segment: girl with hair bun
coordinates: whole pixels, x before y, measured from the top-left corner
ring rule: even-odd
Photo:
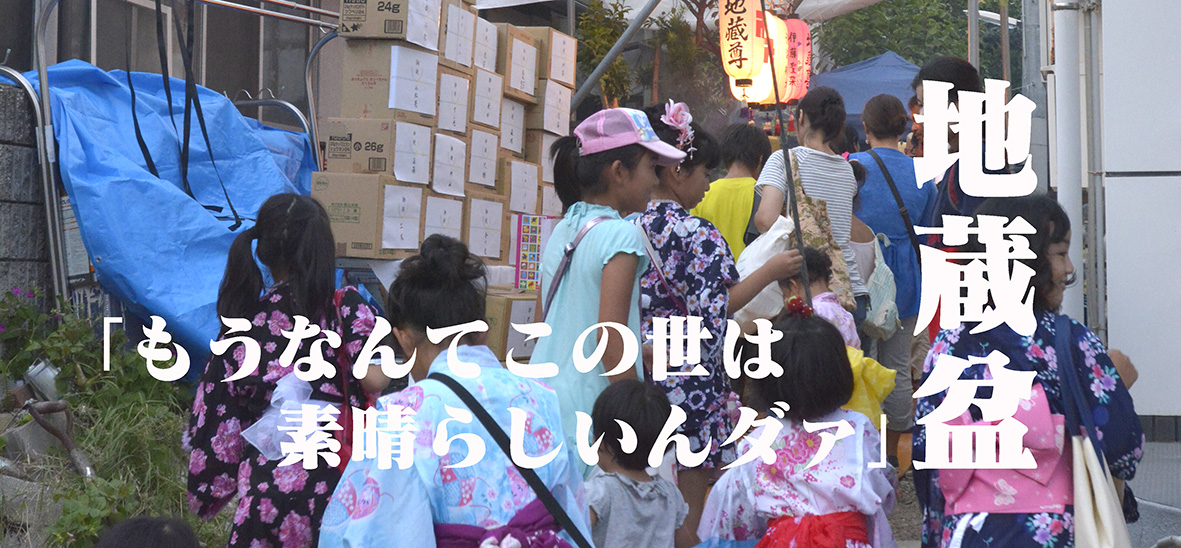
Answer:
[[[852,290],[857,306],[853,313],[858,324],[865,319],[869,302],[868,291],[858,270],[854,249],[849,244],[852,227],[852,202],[859,189],[851,165],[831,149],[830,142],[840,136],[846,116],[843,100],[834,88],[819,86],[811,89],[799,102],[796,114],[797,134],[801,145],[790,150],[798,162],[800,179],[806,196],[825,201],[834,240],[841,250],[847,265]],[[761,196],[760,206],[755,216],[755,223],[760,232],[766,232],[785,210],[789,188],[787,182],[791,167],[782,150],[777,150],[771,156],[763,170],[755,187]]]
[[[348,367],[374,327],[375,311],[352,286],[334,291],[335,247],[327,211],[311,197],[283,193],[269,198],[260,208],[255,225],[239,234],[232,244],[217,301],[217,312],[221,317],[250,319],[250,331],[229,333],[223,325],[218,342],[245,337],[257,342],[260,353],[255,371],[236,381],[224,381],[246,366],[246,345],[235,344],[220,355],[212,355],[197,389],[184,446],[190,453],[188,492],[191,511],[209,520],[237,496],[238,503],[227,547],[265,546],[308,547],[315,545],[321,518],[331,493],[340,478],[340,471],[321,459],[315,469],[307,470],[299,463],[279,467],[280,459],[268,460],[257,447],[245,441],[240,433],[257,421],[268,408],[278,381],[291,373],[299,360],[307,358],[313,345],[324,348],[324,358],[333,369],[332,374],[310,383],[310,400],[361,408],[368,407],[368,394],[382,390],[390,381],[375,367],[360,381]],[[289,342],[281,333],[294,327],[295,316],[302,316],[323,331],[333,331],[342,339],[338,350],[305,340],[286,367],[279,361]],[[268,286],[251,248],[274,281]]]
[[[445,328],[485,319],[485,266],[462,242],[436,233],[422,243],[419,254],[404,260],[387,296],[387,313],[399,345],[413,362],[410,373],[415,385],[378,399],[377,408],[387,411],[403,408],[410,412],[419,433],[408,443],[413,462],[389,458],[351,460],[324,516],[320,547],[367,546],[461,547],[492,546],[545,546],[561,548],[572,547],[571,532],[562,528],[479,419],[456,421],[456,410],[480,411],[464,402],[448,382],[456,383],[503,428],[520,421],[509,413],[511,407],[524,414],[526,429],[522,443],[533,458],[557,451],[552,460],[534,470],[583,538],[590,538],[586,508],[577,502],[583,488],[581,475],[566,450],[557,397],[552,389],[508,371],[484,343],[484,333],[471,333],[454,342],[454,335],[432,343],[427,330]],[[435,452],[436,432],[454,440],[441,457]],[[471,438],[477,438],[485,448],[482,457],[473,453]],[[454,357],[448,356],[451,345],[456,344]]]

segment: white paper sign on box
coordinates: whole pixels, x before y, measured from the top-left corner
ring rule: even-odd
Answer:
[[[570,108],[572,96],[571,90],[552,80],[548,80],[543,84],[545,88],[544,93],[545,99],[543,125],[545,130],[558,135],[565,135],[569,134],[570,118]]]
[[[530,214],[536,214],[538,201],[538,171],[537,166],[525,162],[509,161],[510,191],[509,207],[511,211]]]
[[[476,22],[473,66],[493,72],[496,70],[499,36],[497,28],[494,23],[482,18],[477,18]]]
[[[429,115],[435,115],[438,73],[438,56],[402,46],[391,46],[390,86],[388,108],[404,110]]]
[[[404,122],[397,122],[395,127],[394,177],[402,182],[426,184],[430,181],[431,139],[431,128]]]
[[[469,173],[468,181],[474,183],[490,187],[495,187],[495,182],[499,150],[499,139],[495,134],[482,131],[473,128],[471,135],[471,149]]]
[[[560,217],[562,214],[562,204],[554,188],[549,186],[542,186],[542,192],[541,215]]]
[[[489,71],[478,69],[475,72],[474,102],[473,107],[472,120],[493,128],[499,128],[501,121],[501,114],[503,94],[503,80],[501,76]]]
[[[435,158],[432,187],[435,192],[460,197],[464,196],[465,169],[467,156],[465,143],[457,138],[441,134],[435,134]]]
[[[420,225],[422,210],[423,188],[405,187],[390,185],[385,185],[384,203],[382,229],[382,249],[416,249],[420,244]]]
[[[469,234],[469,248],[473,254],[484,257],[501,257],[501,238],[503,227],[503,204],[499,202],[476,199],[471,199],[470,203]]]
[[[435,52],[438,52],[439,24],[441,12],[441,3],[437,0],[408,0],[407,7],[410,13],[407,30],[407,41],[421,46]]]
[[[551,34],[551,40],[550,65],[549,70],[550,78],[564,82],[575,82],[577,47],[577,41],[571,37],[556,32]]]
[[[511,324],[526,324],[533,323],[535,319],[536,300],[511,300],[509,319]],[[510,329],[507,338],[506,350],[511,349],[514,357],[531,355],[538,339],[526,340],[526,335],[515,329]]]
[[[455,4],[449,4],[446,33],[445,53],[444,57],[448,60],[470,68],[473,60],[473,43],[476,26],[476,15]]]
[[[501,135],[502,147],[517,153],[523,153],[525,105],[506,98],[502,100],[501,117]]]
[[[527,93],[531,96],[535,94],[537,49],[534,45],[518,39],[512,39],[512,63],[509,76],[508,85],[512,88]]]
[[[467,79],[449,74],[441,74],[439,81],[439,104],[438,125],[439,129],[465,133],[467,126],[469,83]]]
[[[452,237],[458,240],[462,240],[462,201],[432,196],[428,196],[425,221],[426,228],[424,237],[433,234],[440,234]]]

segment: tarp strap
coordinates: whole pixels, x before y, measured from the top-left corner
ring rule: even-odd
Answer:
[[[136,139],[148,169],[154,177],[159,178],[159,174],[152,157],[149,149],[143,137],[137,114],[136,103],[136,94],[133,82],[131,76],[131,67],[130,65],[131,53],[130,35],[125,52],[126,74],[131,97],[131,111]]]

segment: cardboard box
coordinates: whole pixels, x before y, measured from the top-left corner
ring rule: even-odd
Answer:
[[[514,156],[523,157],[524,145],[525,117],[525,105],[505,97],[501,107],[501,147],[510,151]]]
[[[423,240],[433,234],[442,234],[463,241],[467,222],[466,205],[464,199],[440,194],[427,190],[424,207],[423,224]]]
[[[485,191],[496,192],[503,195],[503,187],[498,192],[497,177],[500,157],[499,132],[494,130],[488,130],[474,126],[468,132],[469,148],[468,183],[477,185]]]
[[[514,361],[523,362],[531,355],[537,340],[526,341],[526,336],[510,327],[512,323],[525,324],[535,322],[537,292],[532,290],[518,290],[509,286],[490,286],[487,293],[486,310],[486,321],[489,327],[487,335],[487,344],[496,356],[503,360],[507,360],[507,351],[511,348]]]
[[[562,204],[552,184],[541,183],[541,199],[540,210],[542,215],[557,217],[562,217]]]
[[[342,0],[340,23],[338,31],[344,38],[375,38],[404,40],[432,51],[438,51],[440,8],[438,0]]]
[[[422,187],[398,184],[384,184],[381,205],[382,211],[379,236],[380,249],[377,258],[382,259],[395,259],[407,257],[417,252],[423,239],[423,231],[426,189]]]
[[[525,129],[541,129],[560,136],[568,135],[570,130],[570,110],[572,94],[572,90],[553,80],[539,80],[538,85],[538,103],[526,108]]]
[[[471,81],[469,76],[461,72],[440,66],[439,70],[437,124],[438,129],[455,133],[463,137],[467,134]]]
[[[464,197],[465,184],[467,177],[467,167],[469,143],[467,137],[459,137],[437,133],[435,137],[435,149],[431,188],[435,192],[460,198]]]
[[[577,46],[577,40],[569,35],[562,33],[551,27],[520,27],[524,31],[530,33],[534,38],[538,47],[537,78],[542,79],[550,79],[570,88],[574,88],[576,76]]]
[[[348,40],[342,55],[342,83],[340,109],[342,117],[391,119],[429,126],[434,126],[437,109],[438,56],[406,45],[402,42],[371,40]]]
[[[423,184],[429,183],[431,151],[431,128],[408,123],[366,118],[329,118],[324,126],[327,143],[324,159],[325,171],[340,173],[380,173],[396,177],[400,182]]]
[[[473,59],[473,68],[480,68],[492,72],[496,72],[497,68],[496,64],[499,47],[499,32],[495,24],[483,18],[477,18],[475,31]]]
[[[476,23],[477,16],[474,8],[467,6],[459,0],[443,0],[441,8],[439,46],[440,65],[471,75],[473,68],[473,57],[475,45]]]
[[[497,73],[504,75],[505,87],[505,95],[530,104],[536,103],[535,97],[537,54],[537,47],[532,35],[510,24],[497,22],[498,36]]]
[[[391,259],[402,258],[411,254],[420,246],[424,188],[402,185],[386,174],[313,173],[312,184],[312,197],[318,200],[328,212],[336,243],[336,254],[340,257]]]
[[[527,130],[525,131],[524,150],[524,160],[541,165],[541,183],[554,183],[553,162],[550,152],[552,146],[557,140],[559,136],[540,130]]]
[[[504,182],[508,189],[508,203],[510,211],[528,214],[538,214],[540,206],[540,167],[536,164],[522,161],[512,157],[502,157],[499,172],[499,178]]]
[[[465,200],[467,220],[464,230],[463,241],[468,244],[470,252],[483,258],[488,264],[505,265],[507,262],[511,239],[511,231],[509,225],[510,213],[507,206],[507,198],[490,193],[470,192]]]
[[[501,112],[503,100],[503,79],[499,74],[482,69],[475,69],[471,89],[471,98],[469,102],[469,122],[491,129],[499,129],[501,122]]]

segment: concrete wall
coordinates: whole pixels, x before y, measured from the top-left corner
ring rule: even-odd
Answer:
[[[0,291],[8,291],[13,288],[36,288],[42,291],[51,288],[46,219],[35,144],[31,106],[24,93],[18,88],[0,84]]]

